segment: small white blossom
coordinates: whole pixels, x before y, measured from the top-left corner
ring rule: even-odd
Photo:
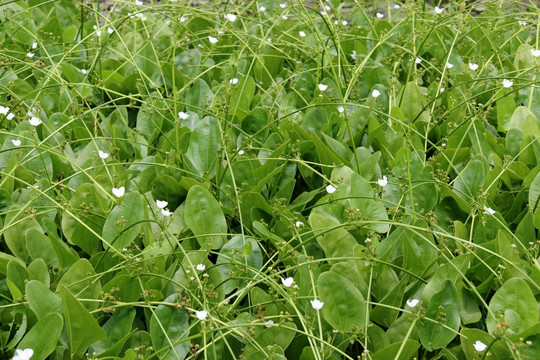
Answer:
[[[413,307],[415,307],[419,304],[420,300],[416,299],[410,299],[406,301],[407,306],[415,308]]]
[[[141,0],[135,0],[135,4],[141,6],[143,5],[143,1]]]
[[[473,345],[476,351],[481,352],[487,349],[487,345],[483,343],[482,342],[477,340]]]
[[[493,215],[497,212],[496,211],[489,207],[484,207],[484,212],[482,213],[487,214]]]
[[[32,357],[34,353],[33,349],[27,348],[28,349],[21,350],[16,348],[15,355],[13,358],[13,360],[28,360]]]
[[[161,209],[161,212],[163,216],[168,217],[172,215],[172,212],[168,210],[164,209]]]
[[[207,311],[201,310],[203,311],[195,311],[196,313],[197,318],[202,321],[204,321],[206,318],[208,314]]]
[[[299,36],[302,37],[306,37],[306,33],[303,31],[299,31]]]
[[[313,309],[318,310],[319,310],[323,307],[324,303],[317,299],[313,300],[310,300],[311,306],[312,304]]]
[[[30,125],[35,126],[37,126],[41,124],[42,122],[38,117],[32,116],[29,120]]]
[[[183,17],[183,16],[179,18],[179,21],[182,23],[186,21],[187,21],[187,17]]]
[[[513,85],[513,81],[506,79],[504,79],[502,83],[504,88],[509,88]]]
[[[244,154],[245,153],[244,150],[239,150],[238,152],[238,156],[239,154],[240,156]]]
[[[377,12],[376,15],[377,18],[382,19],[384,16],[384,14],[379,12]]]
[[[328,87],[328,85],[322,84],[318,84],[318,89],[321,91],[326,91]]]
[[[540,55],[540,49],[531,49],[531,54],[535,57],[539,57]]]
[[[104,152],[101,149],[100,151],[99,149],[98,154],[101,159],[105,159],[109,157],[109,154]]]
[[[528,340],[526,341],[526,345],[531,346],[532,346],[533,342],[532,344],[532,341]]]
[[[418,57],[416,57],[415,62],[416,64],[420,64],[422,61],[422,59]]]
[[[398,4],[395,4],[394,7],[394,9],[398,10],[399,9],[402,7]]]
[[[295,226],[298,228],[300,228],[304,226],[304,223],[301,221],[296,221]]]
[[[98,29],[97,25],[94,25],[92,26],[94,30],[97,30]]]
[[[289,278],[281,278],[281,280],[282,284],[286,287],[289,287],[293,284],[294,280],[292,277],[287,277]]]
[[[519,25],[522,26],[526,26],[527,24],[527,22],[523,21],[519,20],[521,21],[518,21]]]
[[[441,88],[440,89],[440,93],[444,92],[445,90],[445,88],[443,87]]]
[[[5,115],[7,115],[10,109],[9,107],[0,106],[0,114]]]
[[[239,79],[237,78],[232,78],[229,82],[234,85],[238,83],[239,81]]]
[[[15,116],[15,114],[13,113],[9,113],[6,117],[7,120],[12,120]]]
[[[87,73],[88,75],[88,70],[84,69],[81,69],[80,71],[81,73],[86,75]]]
[[[353,50],[351,54],[351,58],[354,60],[356,60],[357,56],[357,54],[355,50]]]
[[[163,209],[168,205],[168,202],[166,201],[156,200],[156,204],[158,208]]]
[[[280,3],[279,7],[280,6],[283,10],[284,9],[286,8],[286,4],[284,3]]]
[[[262,6],[258,9],[262,12],[266,11],[266,7],[264,6]]]
[[[384,175],[383,178],[379,179],[378,180],[378,185],[382,187],[386,186],[388,183],[386,175]]]
[[[113,34],[114,33],[114,29],[110,27],[108,27],[107,30],[108,34]]]
[[[233,14],[226,14],[224,17],[231,22],[233,22],[237,19],[237,15]]]
[[[218,42],[218,39],[214,37],[210,36],[208,36],[208,41],[209,39],[210,43],[214,44]]]
[[[374,89],[372,93],[372,97],[376,98],[380,96],[381,94],[381,92],[379,90],[375,89]]]
[[[285,15],[283,15],[282,18],[283,20],[287,20],[289,18]]]
[[[178,114],[179,118],[183,120],[186,120],[189,116],[190,115],[184,112],[180,111]]]
[[[344,20],[343,19],[342,24],[343,26],[347,26],[349,24],[348,21]]]
[[[96,31],[96,36],[100,37],[101,35],[101,30],[97,30],[99,31]]]
[[[336,190],[336,189],[333,185],[329,185],[325,187],[327,188],[326,189],[327,193],[331,194],[335,192]]]
[[[454,65],[448,62],[447,61],[446,66],[449,70],[450,69],[454,67]]]
[[[435,12],[438,14],[442,13],[444,10],[444,8],[440,8],[436,6],[435,8]]]
[[[338,106],[337,110],[338,110],[339,113],[343,113],[345,110],[343,106]]]
[[[21,140],[17,139],[12,139],[11,141],[13,145],[17,147],[21,145]]]
[[[117,198],[124,196],[125,192],[125,187],[115,188],[113,186],[112,191],[112,192]]]
[[[203,271],[207,268],[206,267],[205,265],[201,263],[202,264],[198,264],[196,267],[197,270],[199,271]]]
[[[38,42],[34,42],[32,45],[32,49],[36,49],[38,44],[36,43]]]
[[[469,61],[468,65],[470,70],[474,71],[478,69],[479,65],[475,63],[470,63]]]
[[[34,57],[35,53],[29,52],[25,55],[27,55],[27,57],[32,58]]]
[[[269,321],[265,321],[265,327],[269,328],[270,327],[274,324],[274,321],[272,320],[267,320]]]

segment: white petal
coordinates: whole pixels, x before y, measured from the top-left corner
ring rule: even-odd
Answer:
[[[380,96],[381,94],[381,92],[379,90],[375,89],[374,91],[373,89],[372,96],[372,97],[376,98]]]
[[[6,115],[6,113],[7,115],[10,109],[9,107],[0,106],[0,114]]]
[[[208,36],[209,41],[213,44],[217,43],[218,41],[218,39],[214,37],[210,36]]]
[[[262,12],[266,11],[266,7],[264,6],[262,6],[258,9]]]
[[[112,34],[114,31],[114,29],[109,27],[107,29],[108,34]]]
[[[421,300],[415,299],[410,299],[406,301],[407,306],[412,307],[416,307],[420,301]]]
[[[382,187],[386,186],[388,183],[386,175],[385,177],[384,175],[382,179],[378,179],[378,184]]]
[[[181,112],[178,113],[179,118],[183,120],[186,120],[189,116],[190,115],[186,113],[181,111]]]
[[[327,188],[326,189],[327,193],[331,194],[335,192],[336,190],[336,189],[333,185],[329,185],[325,187]]]
[[[301,37],[305,37],[306,35],[307,34],[303,31],[299,31],[299,36]]]
[[[238,78],[234,78],[230,80],[230,84],[234,84],[233,85],[238,83],[239,81],[239,79]]]
[[[206,268],[207,267],[203,264],[198,264],[196,267],[197,270],[200,271],[204,271]]]
[[[18,147],[19,146],[21,145],[21,140],[17,139],[12,139],[11,141],[13,145]]]
[[[416,57],[415,62],[416,64],[420,64],[422,61],[422,59],[418,57]]]
[[[203,311],[196,311],[196,315],[198,319],[202,321],[206,319],[208,313],[206,311],[202,310]]]
[[[265,327],[267,327],[267,328],[272,326],[274,323],[274,321],[272,320],[267,320],[269,321],[265,321]]]
[[[32,58],[34,57],[35,53],[29,52],[25,55],[27,55],[27,57]]]
[[[402,7],[398,4],[395,4],[394,7],[394,9],[398,10],[399,9]]]
[[[473,345],[476,351],[482,352],[482,351],[486,350],[487,346],[486,344],[482,343],[482,342],[477,340]]]
[[[296,221],[295,226],[298,228],[300,228],[304,226],[304,223],[301,221]]]
[[[478,69],[479,65],[475,63],[470,63],[469,61],[468,67],[469,65],[469,69],[474,71]]]
[[[376,15],[377,18],[382,19],[384,16],[384,14],[382,13],[377,12]]]
[[[120,197],[124,196],[125,192],[125,187],[122,187],[118,188],[112,188],[112,192],[116,197]]]
[[[326,91],[328,87],[328,85],[322,84],[318,84],[318,89],[321,91]]]
[[[444,10],[444,8],[440,8],[436,6],[435,8],[435,12],[438,14],[442,13]]]
[[[538,49],[531,49],[531,54],[535,57],[539,57],[540,55],[540,50]]]
[[[38,42],[34,42],[32,45],[32,49],[36,49],[38,44],[36,43]]]
[[[502,83],[504,88],[509,88],[513,85],[513,81],[506,79],[504,79]]]
[[[15,116],[15,114],[13,113],[9,113],[6,117],[7,120],[12,120]]]
[[[101,149],[100,151],[99,149],[98,154],[101,159],[105,159],[109,157],[109,154],[104,152]]]
[[[96,31],[96,34],[99,38],[101,35],[101,30],[97,30],[99,31]]]
[[[282,283],[285,287],[289,287],[293,284],[294,280],[292,277],[287,277],[289,278],[281,278]]]
[[[313,300],[310,300],[311,306],[312,304],[313,309],[318,310],[319,310],[323,307],[324,303],[317,299]]]
[[[446,66],[449,70],[450,69],[454,67],[454,65],[448,62],[447,61]]]
[[[162,216],[163,215],[165,216],[168,217],[172,215],[172,212],[165,209],[161,209]]]
[[[283,10],[284,9],[286,8],[286,4],[284,3],[280,3],[279,7],[280,6]]]
[[[43,122],[40,119],[34,116],[29,119],[30,125],[35,126],[37,126],[41,124]]]
[[[227,14],[226,13],[225,18],[228,20],[232,22],[233,22],[237,19],[237,15],[233,14]]]
[[[168,202],[166,201],[156,200],[156,204],[158,208],[163,209],[168,205]]]

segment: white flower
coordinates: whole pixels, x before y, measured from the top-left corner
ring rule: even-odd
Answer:
[[[482,342],[477,340],[473,345],[476,351],[482,352],[482,351],[486,350],[487,346],[486,344],[482,343]]]
[[[204,264],[198,264],[196,267],[197,270],[200,271],[204,271],[206,267]]]
[[[388,183],[386,175],[385,177],[384,175],[382,179],[378,179],[378,184],[382,187],[386,186]]]
[[[96,31],[96,36],[100,37],[101,35],[101,30],[97,30],[99,31]]]
[[[379,90],[375,89],[374,89],[372,93],[372,97],[376,98],[380,96],[381,94],[381,92]]]
[[[161,209],[161,212],[163,216],[168,217],[172,215],[172,212],[168,210],[164,209]]]
[[[208,40],[213,44],[217,43],[218,41],[218,39],[214,37],[210,36],[208,36]]]
[[[141,6],[143,5],[143,1],[141,0],[135,0],[135,4]]]
[[[420,64],[422,61],[422,59],[418,57],[416,57],[415,62],[416,64]]]
[[[304,223],[301,221],[296,221],[295,226],[298,228],[300,228],[304,226]]]
[[[32,58],[34,57],[35,53],[29,52],[25,55],[27,55],[27,57]]]
[[[230,83],[231,84],[235,85],[236,84],[240,81],[239,80],[238,78],[234,78],[229,81]]]
[[[15,114],[13,113],[9,113],[6,117],[7,120],[12,120],[15,116]]]
[[[338,106],[337,110],[338,110],[339,113],[343,113],[345,110],[343,106]]]
[[[112,191],[112,192],[117,198],[124,196],[125,192],[125,187],[115,188],[113,186]]]
[[[445,88],[443,87],[441,88],[440,89],[440,93],[444,92],[445,90]]]
[[[504,79],[502,83],[504,88],[509,88],[513,85],[513,81],[506,79]]]
[[[318,89],[321,91],[326,91],[328,87],[328,85],[322,84],[318,84]]]
[[[331,194],[335,192],[336,190],[336,189],[333,185],[329,185],[325,187],[327,188],[326,189],[327,193]]]
[[[34,116],[32,116],[29,120],[30,125],[35,126],[37,126],[41,124],[43,122],[40,119]]]
[[[287,20],[289,18],[285,15],[283,15],[282,18],[283,20]]]
[[[382,19],[384,16],[384,14],[382,13],[377,12],[376,15],[377,18]]]
[[[313,309],[318,310],[319,310],[323,307],[324,303],[317,299],[313,300],[310,300],[311,306],[312,304]]]
[[[0,106],[0,114],[7,115],[10,109],[9,107]]]
[[[438,14],[442,13],[444,10],[444,8],[440,8],[436,6],[435,8],[435,12]]]
[[[13,360],[28,360],[32,357],[34,353],[33,349],[27,348],[28,349],[21,350],[16,348],[15,355],[13,358]]]
[[[342,24],[343,26],[347,26],[348,25],[348,21],[344,20],[343,19]]]
[[[239,154],[240,156],[244,154],[245,153],[244,150],[239,150],[238,152],[238,156]]]
[[[519,25],[521,26],[525,26],[528,24],[524,21],[520,21],[522,20],[518,21]]]
[[[284,3],[280,3],[279,7],[280,6],[283,10],[284,9],[286,8],[286,4]]]
[[[93,29],[96,30],[98,29],[97,25],[93,25]]]
[[[81,69],[80,71],[81,73],[86,75],[87,73],[88,75],[88,70],[84,69]]]
[[[448,62],[447,61],[446,66],[449,70],[450,69],[454,67],[454,65]]]
[[[114,30],[113,28],[108,27],[107,30],[108,34],[113,34]]]
[[[32,49],[36,49],[38,44],[36,43],[38,42],[34,42],[32,45]]]
[[[325,5],[325,10],[327,11],[331,11],[331,7],[329,5]]]
[[[202,321],[204,321],[206,318],[208,314],[207,311],[201,310],[203,311],[195,311],[196,313],[197,318]]]
[[[474,71],[478,69],[479,65],[475,63],[470,63],[469,61],[468,65],[470,70]]]
[[[182,23],[186,21],[187,21],[187,17],[183,17],[183,16],[179,18],[179,21]]]
[[[307,34],[303,31],[299,31],[299,36],[301,37],[305,37],[306,35]]]
[[[233,22],[237,19],[237,15],[233,14],[226,14],[224,17],[228,20],[232,22]]]
[[[293,284],[294,280],[292,277],[287,277],[289,278],[281,278],[281,280],[282,284],[286,287],[289,287]]]
[[[163,209],[168,205],[168,202],[166,201],[156,200],[156,204],[158,208]]]
[[[489,207],[484,207],[484,212],[482,213],[487,214],[493,215],[497,212],[496,211]]]
[[[540,50],[538,49],[531,49],[531,54],[535,57],[539,57],[540,55]]]
[[[353,50],[351,54],[351,58],[355,60],[356,60],[357,54],[355,50]]]
[[[272,320],[267,320],[269,321],[265,321],[265,327],[267,327],[267,328],[272,326],[274,323],[274,321]]]
[[[401,6],[399,4],[395,4],[394,7],[394,9],[398,10],[398,8],[399,10]]]
[[[532,346],[533,342],[532,344],[532,341],[528,340],[526,341],[526,345],[531,346]]]
[[[105,159],[109,157],[109,154],[104,152],[101,149],[100,151],[99,149],[98,154],[101,159]]]
[[[407,306],[415,308],[413,307],[415,307],[419,304],[420,300],[416,299],[411,299],[406,301]]]
[[[262,6],[258,9],[262,12],[266,11],[266,7],[264,6]]]
[[[186,120],[189,116],[190,115],[186,113],[181,111],[181,112],[178,113],[179,118],[183,120]]]
[[[12,139],[11,141],[13,145],[18,147],[19,146],[21,145],[21,140],[17,139]]]

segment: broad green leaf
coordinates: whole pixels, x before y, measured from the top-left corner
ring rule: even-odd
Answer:
[[[188,316],[186,310],[172,305],[173,303],[179,300],[179,295],[173,294],[163,302],[172,304],[170,305],[160,305],[153,311],[153,315],[150,320],[149,329],[153,347],[156,351],[160,351],[160,359],[172,360],[175,359],[184,359],[189,350],[189,345],[187,341],[179,342],[183,339],[189,336],[190,330],[188,323]]]
[[[42,233],[43,231],[37,221],[31,216],[25,213],[24,209],[17,205],[14,205],[9,209],[4,222],[5,231],[4,238],[9,249],[13,254],[15,256],[21,260],[27,261],[29,257],[26,242],[26,232],[30,229],[34,229]]]
[[[455,287],[451,281],[446,281],[442,290],[433,296],[426,311],[425,316],[433,322],[425,319],[418,323],[418,336],[423,346],[430,351],[442,348],[449,344],[455,337],[458,333],[460,325],[460,318],[459,314],[461,306],[459,296]]]
[[[107,336],[106,333],[99,325],[95,318],[81,304],[64,285],[60,285],[60,292],[67,331],[71,353],[72,355],[79,354],[83,354],[91,344]]]
[[[215,176],[217,156],[221,146],[219,121],[212,117],[206,117],[199,122],[199,123],[193,131],[189,139],[189,144],[186,153],[186,157],[190,163],[192,168],[191,170],[199,176],[211,179]]]
[[[412,81],[406,84],[403,89],[403,93],[401,94],[400,107],[404,114],[406,119],[409,123],[413,122],[421,112],[423,107],[422,102],[423,96],[416,82]]]
[[[282,349],[286,349],[294,338],[296,331],[296,326],[294,323],[286,322],[280,325],[275,325],[265,329],[254,339],[254,344],[248,344],[242,354],[247,359],[261,360],[269,358],[265,352],[269,346],[273,346],[275,344]],[[262,351],[258,348],[262,348]]]
[[[339,274],[332,272],[325,272],[319,276],[317,283],[320,301],[324,302],[322,310],[325,319],[337,330],[346,332],[350,332],[354,326],[360,327],[365,323],[367,306],[361,293],[351,282]]]
[[[370,356],[372,360],[385,360],[389,359],[402,360],[408,360],[416,356],[418,348],[421,346],[417,341],[411,340],[407,340],[404,345],[400,342],[394,343]]]
[[[17,346],[20,349],[26,349],[31,348],[34,352],[31,360],[44,360],[55,350],[59,336],[63,328],[63,320],[61,315],[57,313],[52,313],[43,317],[34,325]]]
[[[89,350],[89,353],[100,355],[106,353],[110,356],[118,356],[124,344],[128,340],[127,336],[131,331],[134,318],[135,318],[136,312],[134,308],[120,308],[112,315],[102,327],[106,335],[106,337],[92,344]]]
[[[504,283],[494,294],[489,304],[490,313],[488,313],[486,320],[486,324],[489,334],[496,332],[496,321],[492,314],[509,324],[509,328],[515,333],[520,332],[533,325],[539,320],[539,310],[534,296],[531,290],[525,281],[519,278],[512,278]]]
[[[26,285],[26,290],[25,292],[29,307],[34,312],[39,320],[49,314],[56,313],[62,314],[62,306],[61,299],[55,294],[45,285],[43,283],[36,280],[31,280]]]
[[[200,245],[206,248],[214,249],[219,248],[223,245],[224,239],[227,232],[227,224],[221,208],[217,200],[204,187],[197,185],[190,188],[185,203],[184,218],[186,223],[189,228],[195,235]]]
[[[328,261],[331,264],[339,262],[339,258],[347,257],[351,257],[353,247],[357,244],[357,243],[353,236],[335,221],[316,213],[310,213],[309,222],[319,245],[321,246],[327,258],[332,258]]]
[[[388,215],[383,202],[379,200],[375,199],[375,197],[373,189],[367,180],[357,174],[353,174],[351,177],[350,194],[350,198],[349,200],[352,208],[358,209],[359,213],[369,221],[366,225],[366,227],[380,233],[384,233],[388,231],[390,225],[386,223],[388,220]]]
[[[101,285],[99,277],[97,277],[94,269],[87,259],[80,259],[69,268],[64,274],[60,280],[57,287],[57,291],[61,290],[61,287],[65,287],[77,298],[81,300],[96,300],[100,299]],[[90,311],[97,309],[99,303],[95,301],[84,302],[84,307]]]
[[[141,220],[142,221],[144,214],[142,199],[138,192],[133,192],[123,197],[123,198],[121,203],[116,206],[107,217],[107,219],[103,226],[103,233],[102,235],[107,244],[112,246],[120,251],[131,243],[137,236],[142,226]]]

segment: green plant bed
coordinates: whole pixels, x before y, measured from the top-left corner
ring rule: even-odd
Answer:
[[[535,4],[515,1],[450,2],[438,4],[348,1],[216,1],[192,6],[186,1],[27,1],[0,1],[0,358],[29,359],[289,359],[302,360],[351,359],[540,359],[540,265],[539,261],[540,133],[538,10]]]

